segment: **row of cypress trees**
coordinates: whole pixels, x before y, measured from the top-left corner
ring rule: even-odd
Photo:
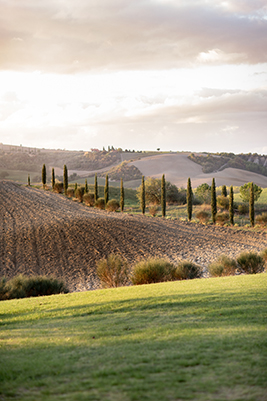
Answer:
[[[211,188],[211,208],[212,220],[215,225],[216,222],[217,209],[216,188],[215,179],[213,177]],[[187,213],[188,219],[190,222],[192,218],[193,202],[193,194],[190,177],[188,178],[187,187]],[[254,197],[254,186],[252,182],[250,189],[249,212],[250,222],[252,226],[254,226],[255,220]],[[162,216],[166,217],[166,185],[165,176],[163,173],[161,181],[161,202]],[[231,185],[229,195],[229,219],[231,224],[234,225],[234,200],[233,187]],[[142,175],[141,190],[141,197],[140,206],[142,214],[145,214],[146,203],[145,198],[145,177]],[[65,195],[67,194],[68,184],[68,171],[66,165],[63,166],[63,186]],[[109,200],[109,187],[108,174],[106,177],[104,191],[104,201],[106,205]],[[120,191],[120,206],[122,212],[124,209],[124,190],[123,181],[121,178]],[[98,191],[97,174],[95,174],[94,193],[95,203],[98,198]],[[46,167],[44,163],[42,170],[42,182],[44,188],[46,184]],[[52,168],[52,187],[54,190],[55,182],[55,175],[54,168]],[[222,195],[226,197],[227,193],[225,184],[222,188]],[[88,192],[87,180],[85,180],[85,192]]]

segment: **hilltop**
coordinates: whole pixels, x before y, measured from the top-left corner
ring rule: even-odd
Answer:
[[[99,177],[104,177],[107,173],[112,181],[119,181],[122,177],[129,187],[135,188],[139,186],[142,175],[158,178],[165,174],[167,180],[180,187],[186,187],[189,176],[194,188],[206,181],[209,185],[214,177],[218,186],[225,185],[239,186],[251,181],[262,187],[267,187],[267,157],[258,154],[236,155],[232,153],[221,153],[215,154],[203,153],[177,152],[164,153],[159,151],[155,152],[134,151],[111,148],[101,150],[95,149],[88,151],[76,151],[40,149],[7,145],[0,144],[0,178],[6,178],[14,181],[26,183],[29,173],[32,182],[41,182],[41,166],[46,163],[49,181],[52,167],[54,168],[58,179],[62,179],[64,163],[68,167],[69,175],[69,182],[92,177],[96,172]]]

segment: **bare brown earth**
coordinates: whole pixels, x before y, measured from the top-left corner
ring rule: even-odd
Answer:
[[[47,191],[24,187],[8,181],[0,181],[0,276],[11,277],[20,273],[53,275],[64,279],[72,291],[84,290],[98,288],[98,283],[95,273],[95,262],[113,252],[123,256],[131,264],[149,257],[164,257],[174,261],[181,259],[188,259],[205,266],[219,255],[223,253],[234,257],[242,251],[248,250],[259,251],[267,247],[267,234],[244,231],[216,226],[205,226],[187,222],[165,220],[146,216],[135,216],[123,213],[110,213],[90,208],[67,199],[62,195],[55,194]]]

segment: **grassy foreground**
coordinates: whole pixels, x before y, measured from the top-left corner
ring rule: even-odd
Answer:
[[[266,368],[267,364],[267,273],[256,275],[205,279],[121,288],[0,302],[0,400],[116,400],[174,400],[267,400]]]

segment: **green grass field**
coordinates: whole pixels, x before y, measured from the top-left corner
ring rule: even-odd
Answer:
[[[267,273],[257,275],[183,281],[70,294],[0,302],[0,400],[42,401],[75,400],[158,400],[162,401],[177,400],[236,400],[267,400],[266,368],[267,364],[267,291]]]

